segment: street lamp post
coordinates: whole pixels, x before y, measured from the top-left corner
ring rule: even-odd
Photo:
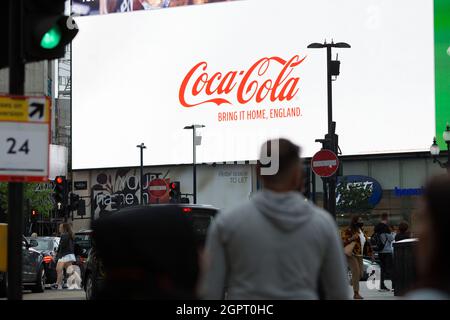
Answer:
[[[439,164],[441,168],[445,168],[450,175],[450,125],[448,124],[447,123],[446,129],[443,134],[443,138],[447,145],[447,162],[444,163],[440,161],[437,157],[438,157],[440,153],[440,149],[436,141],[436,138],[433,139],[433,143],[430,148],[430,152],[433,158],[433,162]]]
[[[192,129],[193,131],[193,203],[195,204],[197,203],[196,180],[196,145],[200,145],[201,137],[197,137],[196,134],[196,129],[206,127],[203,125],[196,125],[194,124],[190,126],[185,126],[184,129]]]
[[[140,148],[140,202],[142,206],[144,204],[143,197],[144,178],[143,169],[143,150],[147,148],[146,147],[143,142],[135,147]]]
[[[338,137],[335,132],[336,123],[333,121],[332,114],[332,86],[333,76],[337,77],[339,75],[340,61],[336,60],[332,60],[332,55],[331,48],[351,48],[349,44],[343,42],[333,43],[335,42],[327,43],[326,40],[323,44],[319,43],[312,43],[306,48],[317,49],[327,48],[327,113],[328,123],[327,121],[328,131],[324,139],[315,140],[321,142],[322,142],[323,148],[333,151],[337,156],[338,152]],[[324,207],[331,213],[334,218],[336,218],[336,174],[328,178],[323,178],[324,192]]]

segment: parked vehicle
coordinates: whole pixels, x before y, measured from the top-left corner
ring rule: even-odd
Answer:
[[[74,234],[74,249],[77,262],[74,264],[78,265],[81,271],[81,278],[84,279],[84,275],[86,268],[87,259],[90,251],[92,247],[92,239],[91,241],[92,230],[80,230]]]
[[[180,214],[188,215],[189,218],[192,219],[192,225],[197,236],[198,243],[199,247],[203,246],[206,238],[207,231],[211,221],[218,211],[217,208],[207,205],[181,204],[158,204],[158,206],[173,206],[179,208]],[[95,243],[93,243],[87,260],[86,269],[83,280],[83,285],[86,295],[87,300],[95,299],[97,293],[103,284],[105,275],[101,260],[96,256]],[[135,207],[129,207],[116,212],[126,212],[132,215]],[[156,205],[151,205],[151,207]]]
[[[39,252],[43,255],[44,268],[46,277],[46,283],[51,284],[55,283],[57,278],[56,267],[56,253],[59,245],[60,237],[42,237],[32,238],[28,237],[27,239],[31,244],[33,249]]]
[[[372,263],[371,259],[363,258],[363,274],[360,280],[361,281],[366,281],[372,276],[375,274],[375,270],[378,269],[379,271],[380,267],[379,264],[375,262]],[[349,282],[351,283],[352,278],[352,274],[350,268],[348,268],[348,274]]]
[[[25,289],[30,289],[36,293],[45,291],[46,279],[44,257],[42,253],[34,249],[32,246],[35,245],[37,246],[37,242],[35,240],[32,245],[25,237],[23,237],[22,244],[22,284]],[[0,273],[0,296],[6,296],[7,286],[7,273]]]

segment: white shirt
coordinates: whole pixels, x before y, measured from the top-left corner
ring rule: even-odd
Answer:
[[[361,245],[361,250],[363,254],[364,247],[366,240],[365,236],[361,229],[360,230],[359,234]]]

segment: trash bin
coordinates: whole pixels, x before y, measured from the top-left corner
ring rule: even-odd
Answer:
[[[394,249],[394,262],[395,296],[401,296],[408,292],[417,281],[416,260],[415,261],[418,242],[418,239],[407,239],[393,243]]]

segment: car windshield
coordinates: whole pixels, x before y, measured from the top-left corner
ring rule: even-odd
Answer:
[[[38,244],[38,246],[34,247],[33,248],[37,250],[53,250],[54,248],[52,247],[53,243],[53,241],[52,240],[38,239],[33,239],[31,240],[36,240]]]
[[[91,238],[90,234],[75,234],[74,239],[74,241],[77,245],[83,249],[90,249],[91,247]]]

